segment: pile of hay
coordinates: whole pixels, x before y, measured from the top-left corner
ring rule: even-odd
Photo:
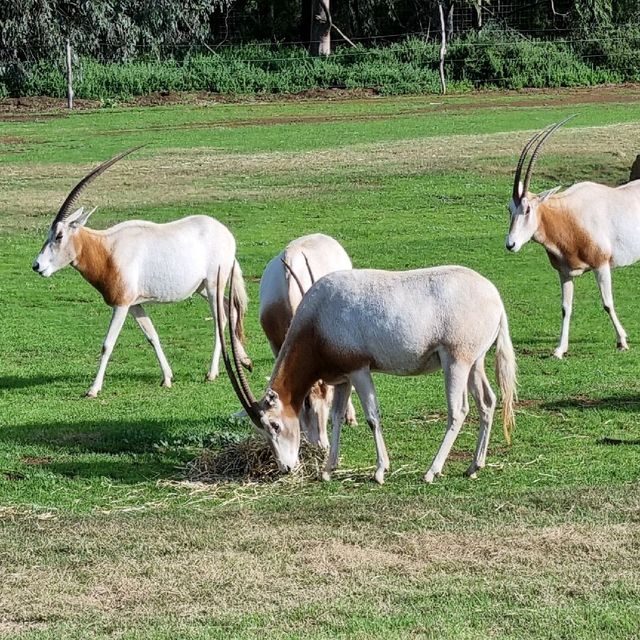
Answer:
[[[273,454],[266,441],[261,438],[252,436],[239,442],[228,445],[217,451],[205,450],[198,458],[187,464],[187,475],[190,480],[196,482],[214,483],[228,481],[239,481],[262,482],[294,477],[298,479],[303,478],[317,478],[322,470],[327,452],[302,440],[300,450],[300,462],[291,474],[282,474],[279,470]]]

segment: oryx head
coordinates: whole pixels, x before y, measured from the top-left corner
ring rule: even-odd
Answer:
[[[509,251],[516,252],[533,237],[539,227],[538,206],[558,190],[559,186],[536,195],[529,193],[529,187],[534,166],[542,147],[545,142],[553,133],[574,116],[572,115],[558,123],[553,124],[537,133],[527,142],[522,151],[515,171],[512,198],[509,204],[510,222],[509,232],[506,239],[506,247]],[[524,180],[521,180],[522,169],[528,153],[535,144],[535,147],[531,155]]]
[[[217,322],[223,360],[234,390],[244,409],[258,431],[268,442],[273,452],[280,470],[287,472],[292,470],[298,463],[300,440],[300,426],[299,417],[289,404],[285,404],[275,390],[269,388],[259,402],[252,393],[238,358],[237,337],[232,329],[234,309],[231,304],[235,266],[231,270],[228,313],[231,348],[235,370],[230,361],[225,344],[222,322]],[[223,302],[224,288],[219,269],[217,283],[217,304],[218,318],[224,318]]]
[[[51,276],[55,272],[73,262],[76,257],[76,250],[73,239],[81,227],[85,225],[90,216],[96,210],[86,211],[82,207],[72,212],[73,205],[85,187],[108,168],[127,155],[141,147],[136,147],[126,151],[103,163],[89,173],[74,187],[65,200],[50,227],[47,238],[40,252],[32,264],[33,270],[45,277]]]

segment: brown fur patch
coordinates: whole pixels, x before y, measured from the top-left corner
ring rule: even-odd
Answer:
[[[566,267],[570,270],[594,269],[608,262],[610,258],[590,237],[573,212],[556,200],[552,199],[538,206],[539,224],[537,235],[539,242],[545,246],[552,266],[559,271]],[[554,248],[562,254],[561,257],[556,254]]]
[[[297,415],[305,397],[314,383],[320,379],[331,385],[346,374],[372,364],[370,359],[360,354],[352,354],[341,352],[317,335],[314,327],[302,327],[285,345],[277,364],[278,369],[273,381],[272,388],[277,391],[284,404],[290,403]]]
[[[89,283],[93,285],[102,295],[106,303],[110,306],[120,306],[126,304],[126,288],[121,275],[110,253],[105,245],[103,238],[90,230],[81,228],[73,238],[74,246],[76,253],[76,258],[73,265]]]
[[[260,323],[265,334],[276,355],[279,352],[284,342],[291,319],[291,311],[280,305],[273,305],[264,309],[260,315]]]

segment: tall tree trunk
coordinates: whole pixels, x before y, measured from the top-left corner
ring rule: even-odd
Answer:
[[[329,17],[326,13],[322,4],[319,0],[313,0],[313,24],[312,33],[311,54],[321,56],[328,56],[331,52],[331,42],[330,31],[331,27]],[[324,2],[330,11],[330,0],[324,0]]]

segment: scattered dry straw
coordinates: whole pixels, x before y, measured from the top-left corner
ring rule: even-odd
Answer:
[[[317,478],[323,466],[326,454],[324,450],[303,440],[300,449],[300,460],[293,472],[284,476],[279,470],[273,454],[266,441],[258,437],[250,437],[237,443],[230,444],[217,451],[205,450],[198,458],[187,464],[187,475],[190,481],[215,483],[231,481],[266,482],[290,478],[298,480],[302,478]]]

